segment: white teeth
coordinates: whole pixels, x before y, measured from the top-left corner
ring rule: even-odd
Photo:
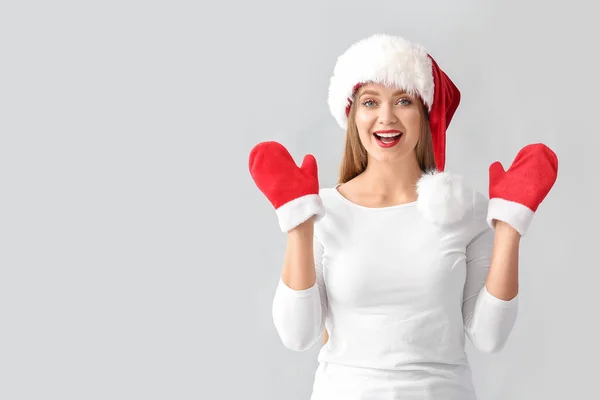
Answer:
[[[396,137],[400,135],[400,133],[375,133],[375,135],[382,137],[392,138]]]

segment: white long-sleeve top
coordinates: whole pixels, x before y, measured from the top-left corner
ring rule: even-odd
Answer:
[[[500,351],[508,338],[517,317],[517,297],[507,301],[496,298],[487,291],[485,283],[490,264],[493,244],[493,231],[486,222],[488,199],[474,190],[472,206],[464,219],[452,225],[437,225],[427,220],[419,211],[416,202],[381,208],[371,208],[358,205],[345,198],[334,187],[321,189],[320,193],[327,215],[315,224],[314,253],[317,280],[314,286],[305,290],[293,290],[280,280],[273,301],[273,321],[283,344],[292,350],[305,351],[319,341],[326,327],[330,338],[320,351],[311,400],[379,400],[398,399],[467,400],[476,399],[471,380],[471,373],[465,351],[465,336],[482,352]]]

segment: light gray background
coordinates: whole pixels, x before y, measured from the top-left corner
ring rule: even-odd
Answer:
[[[596,15],[586,1],[335,1],[325,2],[238,1],[203,4],[196,1],[3,2],[0,8],[0,399],[273,399],[300,400],[309,399],[319,345],[301,354],[283,348],[271,320],[271,302],[284,258],[285,242],[271,206],[254,185],[247,170],[248,151],[261,140],[278,140],[288,147],[298,162],[307,151],[318,157],[322,187],[335,184],[344,136],[325,105],[328,80],[337,56],[356,40],[377,32],[399,34],[424,45],[462,90],[463,100],[449,131],[448,170],[463,174],[474,187],[487,194],[487,167],[496,159],[508,166],[522,145],[542,141],[557,151],[560,162],[558,182],[540,209],[522,246],[520,315],[508,345],[500,354],[482,355],[468,347],[480,399],[573,399],[597,396],[598,320],[590,316],[598,307],[598,150],[599,62],[596,38],[600,36]]]

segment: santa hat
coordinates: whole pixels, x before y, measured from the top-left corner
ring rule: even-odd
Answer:
[[[451,223],[461,219],[472,201],[471,195],[459,177],[445,173],[446,131],[460,102],[460,93],[456,86],[421,45],[414,44],[401,37],[382,34],[376,34],[353,44],[338,58],[330,81],[328,101],[331,112],[338,123],[345,131],[347,127],[347,120],[354,95],[361,85],[371,82],[399,88],[419,97],[427,108],[437,170],[426,172],[417,184],[420,209],[435,222]]]

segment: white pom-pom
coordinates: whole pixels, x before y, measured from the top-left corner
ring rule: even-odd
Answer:
[[[472,207],[473,202],[472,197],[472,191],[463,181],[461,176],[435,170],[424,173],[417,183],[418,203],[418,208],[428,219],[437,224],[451,224],[461,220]]]

